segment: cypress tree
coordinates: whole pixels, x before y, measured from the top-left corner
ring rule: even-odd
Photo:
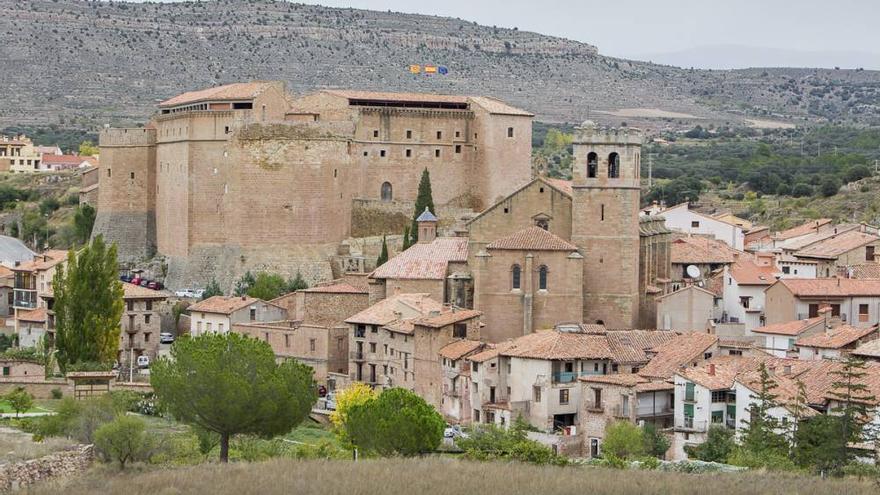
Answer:
[[[408,225],[404,227],[403,240],[402,251],[404,251],[410,247],[413,243],[411,239],[410,230],[410,226]]]
[[[386,236],[383,235],[381,250],[379,257],[378,257],[376,266],[377,268],[381,266],[387,262],[389,257],[388,252]]]
[[[778,406],[777,396],[774,391],[778,386],[771,376],[765,364],[761,363],[759,370],[759,389],[754,401],[747,409],[749,420],[745,421],[747,428],[743,433],[742,444],[745,449],[755,454],[774,454],[787,455],[788,443],[784,435],[779,433],[780,427],[779,420],[770,415],[770,410]]]
[[[433,200],[429,173],[426,167],[422,174],[419,185],[412,222],[410,229],[410,245],[415,244],[418,240],[418,224],[416,220],[424,211],[426,207],[432,213],[436,215],[436,212]]]

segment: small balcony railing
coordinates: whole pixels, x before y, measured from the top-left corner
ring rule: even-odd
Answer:
[[[691,432],[706,432],[708,424],[706,420],[695,420],[693,417],[686,416],[682,417],[676,418],[674,426],[676,430]]]
[[[580,372],[555,372],[551,373],[551,377],[552,383],[571,383],[576,381],[580,376],[596,375],[601,373],[582,371]]]

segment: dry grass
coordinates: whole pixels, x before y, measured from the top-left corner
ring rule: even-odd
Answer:
[[[33,442],[31,434],[16,429],[5,427],[0,427],[0,464],[38,458],[69,447],[76,443],[66,438],[49,438],[42,442]]]
[[[722,493],[726,495],[773,494],[826,495],[830,494],[865,495],[878,493],[878,485],[852,480],[824,480],[814,477],[760,473],[693,475],[644,471],[619,471],[581,467],[557,468],[517,464],[468,462],[445,458],[419,460],[331,461],[310,461],[276,460],[260,463],[237,463],[224,466],[213,464],[189,468],[118,474],[103,466],[80,479],[47,483],[26,493],[71,495],[100,493],[134,495],[209,494],[236,494],[359,495],[378,494],[389,495],[527,494],[689,495],[705,495],[709,493]]]

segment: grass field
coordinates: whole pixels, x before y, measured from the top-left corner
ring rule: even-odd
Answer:
[[[822,495],[835,494],[858,495],[876,495],[880,489],[876,484],[851,480],[823,480],[817,477],[759,473],[717,474],[698,475],[649,471],[620,471],[582,467],[543,467],[513,463],[481,463],[439,458],[425,459],[390,459],[354,462],[346,461],[299,461],[278,459],[260,463],[206,464],[194,467],[136,472],[118,473],[105,466],[77,479],[47,483],[26,492],[31,494],[72,495],[100,493],[134,495],[179,494],[241,494],[354,495],[380,494],[387,495],[529,494],[696,495],[718,492],[726,495],[777,494]]]
[[[0,413],[15,413],[15,410],[12,408],[7,400],[0,400]],[[49,412],[52,410],[41,405],[36,403],[31,408],[24,412]]]

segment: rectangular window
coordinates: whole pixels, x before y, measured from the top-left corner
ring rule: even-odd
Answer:
[[[310,351],[313,352],[316,350],[316,339],[312,338],[309,340]]]
[[[376,325],[372,325],[371,328],[371,333],[377,334],[378,332],[378,326]]]
[[[508,127],[507,132],[507,137],[509,138],[513,138],[514,136],[514,128],[512,127]]]
[[[145,324],[149,324],[151,319],[151,315],[150,314],[146,314],[145,316],[144,314],[144,322]]]
[[[149,300],[145,302],[146,309],[147,311],[151,311],[153,308],[153,301]]]
[[[453,338],[459,338],[464,339],[467,335],[467,325],[464,323],[455,323],[453,329]]]
[[[695,397],[695,384],[691,382],[687,382],[689,383],[686,383],[685,398],[686,401],[694,401]]]
[[[749,307],[751,297],[747,296],[740,296],[740,303],[743,308],[748,309]]]
[[[875,246],[866,246],[866,255],[865,260],[869,262],[871,262],[875,261]]]
[[[869,304],[859,304],[859,315],[858,313],[859,322],[869,322]]]
[[[434,152],[435,158],[439,158],[440,156],[440,149],[435,149],[435,154]]]
[[[144,334],[144,342],[146,343],[150,342],[151,333],[149,332],[145,333]]]
[[[712,424],[720,424],[724,422],[724,412],[722,411],[712,411],[711,414],[711,420]]]
[[[564,405],[569,403],[569,397],[570,393],[569,389],[563,389],[559,390],[559,404]]]
[[[378,138],[379,136],[379,130],[373,130],[373,136],[374,138]]]
[[[436,137],[438,140],[442,139],[442,131],[437,131],[436,133]]]
[[[288,348],[290,347],[290,338],[289,340],[290,335],[286,334],[284,336],[285,347]]]
[[[376,353],[377,345],[375,342],[371,342],[369,346],[371,354],[372,353]]]
[[[604,221],[605,217],[605,209],[604,204],[601,204],[600,207],[600,221]]]
[[[700,226],[700,222],[698,221],[692,221],[691,223],[691,227],[694,228],[699,228]]]
[[[406,139],[412,139],[412,130],[406,130]]]
[[[785,274],[789,274],[790,272],[790,267],[788,266],[783,266],[782,269],[782,273]]]
[[[694,415],[694,404],[684,404],[683,410],[685,418],[688,418],[693,419]]]
[[[134,172],[130,172],[130,178],[133,179],[135,178],[135,174]]]
[[[112,171],[111,173],[111,169],[108,168],[107,171],[107,177],[111,177]]]
[[[10,374],[10,367],[8,366],[4,366],[3,369],[3,376],[9,376]]]
[[[212,322],[206,322],[206,330],[207,332],[211,332],[212,330]]]
[[[831,307],[831,313],[832,317],[839,317],[840,315],[840,304],[832,304]]]
[[[219,333],[223,333],[224,331],[224,324],[222,323],[218,323],[218,331]]]
[[[455,144],[455,153],[460,154],[462,149],[461,147],[462,146],[457,144],[456,146]]]
[[[536,404],[541,402],[541,397],[542,391],[541,387],[537,386],[533,386],[533,400]]]
[[[472,371],[474,372],[478,372],[479,370],[479,363],[477,362],[473,362],[472,367]]]
[[[410,149],[406,149],[405,152],[405,157],[409,158],[412,157],[412,150]]]
[[[127,311],[133,311],[134,309],[134,302],[130,300],[128,301],[126,301],[126,307]]]

